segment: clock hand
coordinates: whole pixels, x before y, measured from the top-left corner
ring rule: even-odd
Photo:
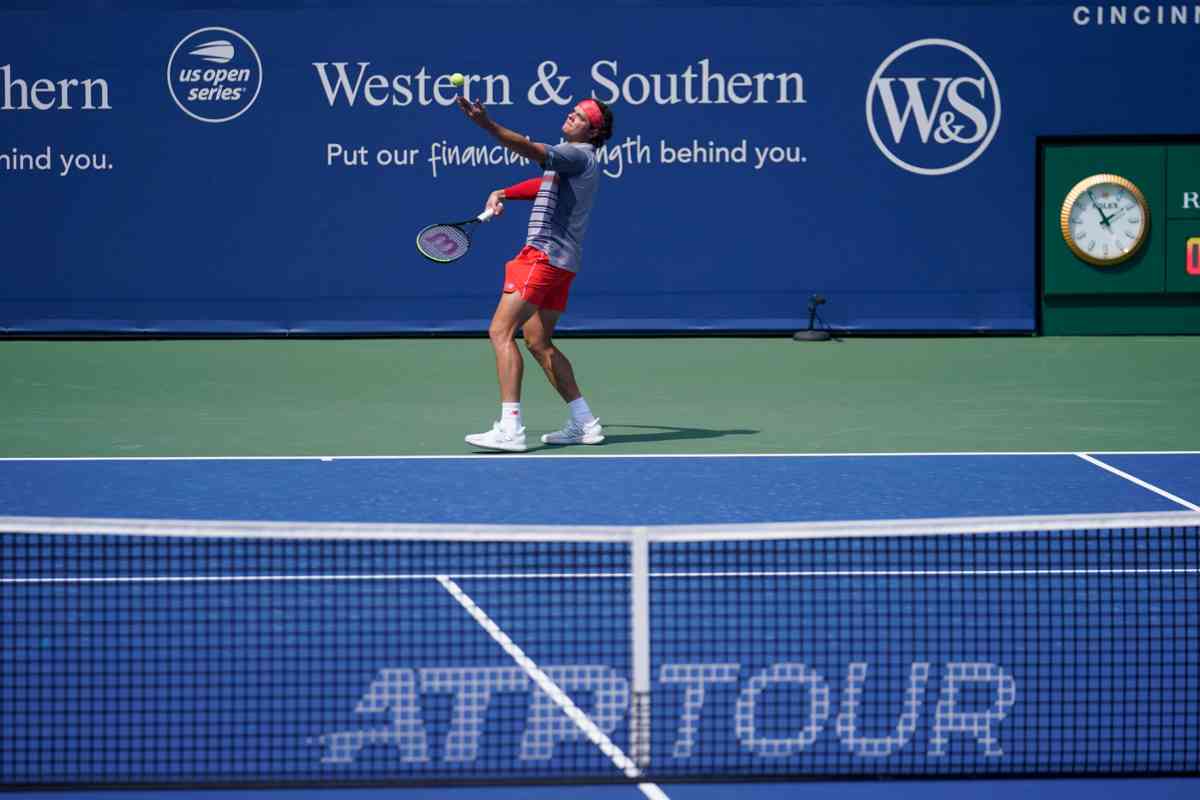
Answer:
[[[1106,216],[1094,198],[1089,188],[1087,192],[1089,199],[1091,199],[1094,205],[1095,210],[1099,213],[1102,219],[1102,225],[1110,228],[1110,218]]]

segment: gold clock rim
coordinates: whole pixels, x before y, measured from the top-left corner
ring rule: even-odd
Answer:
[[[1125,262],[1137,254],[1147,238],[1150,226],[1150,210],[1143,194],[1133,182],[1119,175],[1111,173],[1099,173],[1087,177],[1077,182],[1067,194],[1060,209],[1060,231],[1064,241],[1072,253],[1080,259],[1095,266],[1106,267],[1115,267]],[[1101,183],[1113,183],[1129,191],[1142,212],[1145,221],[1141,233],[1128,252],[1114,259],[1099,259],[1086,253],[1077,246],[1070,234],[1068,226],[1071,208],[1080,195],[1093,186]]]

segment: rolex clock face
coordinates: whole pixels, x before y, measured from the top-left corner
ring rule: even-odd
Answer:
[[[1077,257],[1091,264],[1103,267],[1119,265],[1133,256],[1146,240],[1149,229],[1149,209],[1141,191],[1129,180],[1113,174],[1097,174],[1084,179],[1074,186],[1064,199],[1060,216],[1062,234],[1067,245]]]

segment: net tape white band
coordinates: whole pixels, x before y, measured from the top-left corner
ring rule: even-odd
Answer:
[[[0,516],[1,533],[104,535],[191,538],[248,538],[326,541],[333,540],[507,542],[630,543],[643,536],[649,543],[794,539],[826,539],[1125,529],[1200,527],[1200,513],[1186,511],[1033,516],[963,517],[919,519],[648,526],[472,525],[254,521]]]

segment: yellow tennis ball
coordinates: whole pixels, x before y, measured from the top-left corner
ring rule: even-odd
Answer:
[[[465,79],[464,75],[457,72],[451,75],[450,80],[451,84],[456,87],[460,87],[464,85]]]

